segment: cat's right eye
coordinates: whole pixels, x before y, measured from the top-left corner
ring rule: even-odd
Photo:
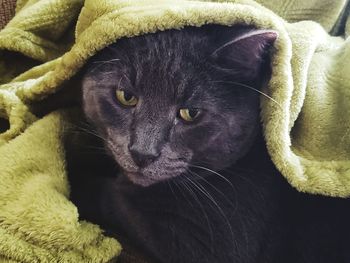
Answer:
[[[199,109],[192,108],[192,109],[187,108],[183,108],[179,110],[179,117],[183,120],[187,122],[192,122],[197,118],[200,113]]]
[[[117,99],[122,105],[130,107],[136,106],[138,99],[133,95],[132,94],[122,90],[118,89],[116,91],[116,97]]]

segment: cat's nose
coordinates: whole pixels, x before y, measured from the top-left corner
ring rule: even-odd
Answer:
[[[139,167],[144,167],[155,161],[160,154],[160,153],[155,150],[151,149],[143,149],[136,146],[138,145],[131,145],[130,147],[129,145],[129,150],[134,161]]]

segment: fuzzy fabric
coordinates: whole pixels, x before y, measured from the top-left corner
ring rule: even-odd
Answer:
[[[196,26],[212,23],[230,26],[237,23],[252,24],[259,28],[276,30],[279,36],[272,53],[272,78],[264,92],[272,99],[261,96],[261,115],[266,143],[272,160],[283,176],[298,190],[318,194],[345,197],[350,195],[350,40],[344,38],[349,31],[347,0],[316,0],[307,2],[300,0],[279,1],[271,0],[259,0],[260,4],[249,0],[204,1],[188,0],[98,0],[33,0],[20,0],[17,4],[16,15],[0,33],[0,118],[8,120],[0,136],[0,261],[11,262],[107,262],[120,253],[121,247],[116,240],[105,237],[97,226],[79,220],[76,207],[69,201],[69,186],[67,182],[64,139],[74,121],[73,112],[63,108],[43,115],[38,113],[58,91],[74,89],[74,85],[69,86],[69,81],[92,55],[122,37],[127,37],[174,28],[179,29],[187,25]],[[344,36],[332,37],[326,32],[343,32]],[[305,19],[312,19],[320,23],[301,20]],[[259,4],[270,7],[274,12]]]

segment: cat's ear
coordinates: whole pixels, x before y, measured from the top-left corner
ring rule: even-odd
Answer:
[[[244,78],[251,79],[255,79],[259,75],[269,50],[277,38],[278,36],[277,31],[267,30],[250,30],[250,31],[239,34],[227,41],[212,52],[211,58],[219,68],[230,73],[239,75]]]

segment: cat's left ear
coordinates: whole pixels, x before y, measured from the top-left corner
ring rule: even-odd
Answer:
[[[266,59],[269,50],[279,35],[276,31],[270,30],[248,30],[250,31],[243,32],[230,39],[229,41],[222,45],[212,52],[211,57],[215,62],[215,64],[223,70],[233,74],[238,75],[246,79],[255,79],[260,73]]]

